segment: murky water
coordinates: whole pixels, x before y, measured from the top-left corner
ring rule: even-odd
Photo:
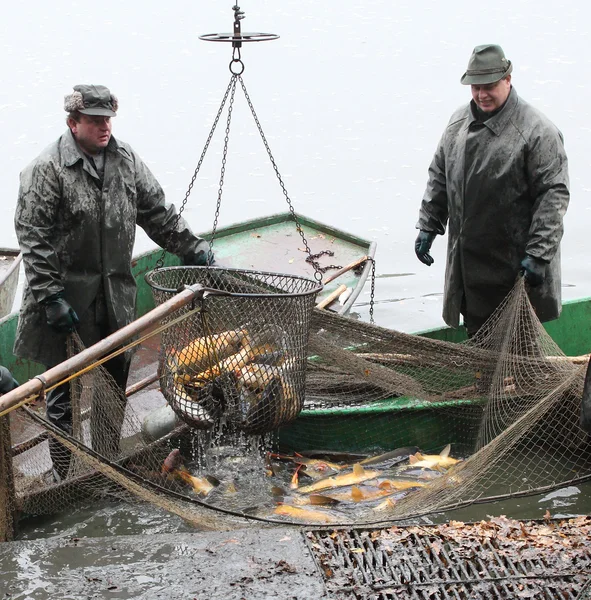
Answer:
[[[432,153],[452,110],[469,99],[469,90],[458,83],[474,44],[499,42],[514,65],[513,82],[519,93],[552,118],[564,134],[570,162],[572,202],[566,217],[563,247],[563,298],[591,296],[591,264],[585,255],[591,207],[587,177],[591,143],[588,100],[590,96],[588,40],[591,9],[584,3],[573,3],[559,10],[551,0],[498,1],[477,7],[465,0],[426,3],[347,0],[338,4],[304,0],[252,0],[240,4],[246,15],[242,30],[279,33],[280,40],[243,47],[244,80],[296,211],[377,241],[376,322],[407,332],[440,326],[446,240],[438,239],[433,248],[435,264],[428,269],[414,257],[415,223]],[[121,107],[113,133],[133,145],[160,181],[171,201],[181,203],[230,77],[227,67],[232,51],[227,45],[199,41],[199,34],[232,30],[232,3],[177,1],[171,11],[155,0],[119,2],[104,0],[99,11],[67,0],[55,0],[52,5],[37,0],[13,7],[12,16],[0,22],[1,53],[0,124],[3,133],[0,218],[0,246],[16,246],[12,223],[20,170],[65,129],[62,97],[78,82],[106,83],[119,98]],[[236,97],[220,220],[221,225],[287,210],[286,204],[242,95]],[[182,521],[148,508],[104,506],[36,521],[23,530],[23,536],[87,535],[183,530]],[[539,497],[471,508],[466,514],[475,520],[489,514],[540,516],[547,510],[566,514],[590,511],[588,488],[582,486]],[[184,213],[196,232],[211,229],[217,195],[222,143],[220,126]],[[369,286],[353,310],[366,320],[368,314]],[[154,244],[140,230],[135,251],[150,249]]]

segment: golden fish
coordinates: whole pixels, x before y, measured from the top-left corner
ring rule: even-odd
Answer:
[[[395,506],[396,502],[393,498],[388,498],[376,506],[373,510],[380,512],[388,511],[392,510]]]
[[[220,376],[223,372],[233,371],[238,372],[254,360],[258,352],[257,348],[253,348],[247,345],[238,352],[227,357],[208,369],[197,374],[191,381],[198,383],[204,383],[212,380]]]
[[[427,483],[420,481],[410,481],[390,479],[378,479],[378,486],[380,489],[392,491],[400,491],[414,488],[423,487],[427,485]]]
[[[311,485],[305,486],[299,489],[299,493],[309,493],[321,490],[348,486],[357,484],[370,479],[373,479],[379,475],[379,471],[365,469],[359,464],[354,464],[352,472],[336,475],[317,481]]]
[[[198,338],[183,348],[178,352],[174,352],[169,358],[170,365],[173,372],[176,371],[182,374],[192,370],[197,371],[203,370],[212,364],[224,359],[230,355],[236,353],[240,347],[247,334],[246,330],[235,330]]]
[[[319,459],[310,458],[298,455],[292,456],[270,453],[270,458],[277,458],[275,459],[290,461],[296,464],[303,465],[303,472],[310,477],[315,478],[324,477],[329,474],[337,472],[345,468],[345,466]]]
[[[281,375],[281,370],[276,367],[254,363],[236,370],[236,374],[240,382],[253,391],[260,391],[266,387],[271,381],[272,379]]]
[[[184,469],[176,469],[173,473],[181,479],[191,485],[196,493],[203,496],[206,496],[217,486],[205,477],[197,477],[190,475],[190,473]]]
[[[405,481],[393,481],[385,480],[380,482],[377,486],[369,485],[359,486],[353,485],[350,490],[325,494],[326,497],[341,502],[351,502],[355,503],[364,502],[369,502],[392,495],[398,491],[408,489],[420,487],[426,483]]]
[[[285,504],[280,504],[274,509],[274,513],[280,515],[285,516],[305,522],[326,523],[334,523],[339,522],[337,518],[329,513],[307,509]]]
[[[312,505],[316,506],[325,505],[335,505],[340,503],[340,501],[330,496],[323,495],[319,494],[311,494],[304,496],[294,496],[289,498],[289,502],[285,503],[288,504],[298,506],[305,506]]]
[[[448,468],[460,462],[460,459],[455,459],[449,456],[450,448],[450,443],[437,455],[424,455],[418,452],[415,454],[409,457],[409,464],[415,467],[434,469],[443,468]]]

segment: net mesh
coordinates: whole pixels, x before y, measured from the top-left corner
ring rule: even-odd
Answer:
[[[260,434],[274,430],[297,417],[303,407],[309,326],[316,295],[320,288],[317,282],[302,277],[279,274],[209,267],[168,267],[148,273],[147,280],[152,287],[156,304],[160,304],[171,298],[181,286],[198,284],[214,293],[206,293],[200,301],[200,309],[194,317],[185,319],[168,328],[162,335],[160,369],[163,394],[180,418],[195,428],[209,429],[223,418],[227,425],[250,434]]]
[[[26,514],[57,512],[77,502],[98,498],[153,502],[199,526],[225,528],[259,521],[316,524],[370,524],[403,520],[472,503],[555,488],[591,477],[591,458],[587,435],[579,426],[580,403],[587,357],[566,357],[538,322],[521,280],[476,337],[459,344],[408,335],[319,310],[312,311],[308,333],[292,334],[286,311],[280,319],[269,306],[252,315],[251,306],[218,313],[207,301],[208,330],[202,329],[194,307],[179,310],[163,323],[164,331],[144,341],[134,356],[135,372],[157,371],[156,382],[125,399],[103,366],[98,366],[72,380],[74,420],[72,436],[53,429],[43,419],[43,401],[9,414],[12,440],[8,472],[2,491],[16,510]],[[196,424],[194,398],[189,419],[183,406],[174,406],[174,372],[167,371],[166,361],[192,342],[228,331],[248,330],[251,336],[264,329],[261,323],[281,328],[283,354],[307,357],[301,367],[302,401],[280,424],[266,416],[264,431],[250,431],[243,418],[219,418],[205,428]],[[67,478],[59,484],[50,480],[49,439],[59,440],[72,457]],[[170,403],[175,412],[165,432],[157,436],[147,434],[146,422]],[[277,377],[293,367],[273,364]],[[198,366],[212,369],[227,359],[217,355],[218,363]],[[216,410],[233,412],[230,401]],[[235,320],[228,322],[222,318],[230,312]]]

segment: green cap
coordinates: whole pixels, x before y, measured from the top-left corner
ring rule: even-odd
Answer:
[[[90,85],[83,84],[74,86],[74,92],[65,96],[64,103],[64,108],[66,112],[72,112],[77,111],[83,114],[94,116],[102,116],[115,117],[118,106],[118,100],[110,91],[107,87],[100,85]]]
[[[485,85],[497,82],[512,72],[512,63],[506,59],[502,49],[499,45],[491,44],[475,46],[469,61],[467,69],[461,79],[461,83],[465,85]]]

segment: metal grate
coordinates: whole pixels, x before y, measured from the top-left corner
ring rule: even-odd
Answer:
[[[557,526],[547,535],[548,526],[541,536],[531,535],[536,522],[529,522],[530,531],[512,540],[502,536],[482,536],[475,524],[472,531],[462,523],[464,530],[461,538],[442,535],[437,526],[369,530],[309,531],[305,533],[306,541],[324,578],[330,599],[401,600],[465,600],[469,599],[500,600],[527,598],[543,600],[587,598],[585,585],[591,576],[591,549],[587,538],[564,545],[565,533]]]

